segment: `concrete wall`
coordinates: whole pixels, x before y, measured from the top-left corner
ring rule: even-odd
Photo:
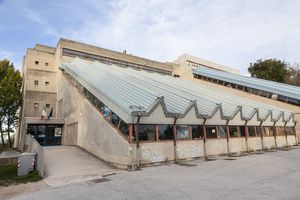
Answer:
[[[144,143],[140,143],[139,153],[140,157],[140,163],[143,164],[158,163],[170,161],[174,160],[174,142],[172,141],[160,141],[162,142]]]
[[[241,138],[230,138],[229,141],[229,152],[232,153],[245,152],[247,151],[246,142],[245,138],[243,137],[239,137]]]
[[[180,159],[187,159],[203,157],[205,156],[204,153],[204,144],[203,140],[189,140],[187,141],[178,141],[177,144],[177,158]]]
[[[272,136],[268,137],[263,137],[263,143],[264,149],[274,149],[275,147],[275,138]]]
[[[286,137],[284,136],[276,136],[276,139],[277,147],[285,147],[286,145]]]
[[[291,146],[296,144],[296,140],[295,136],[291,135],[289,135],[288,134],[287,139],[288,146]]]
[[[259,137],[248,137],[247,141],[248,149],[250,152],[258,150],[262,150],[262,145],[261,138]]]
[[[224,155],[228,153],[227,148],[227,143],[226,139],[207,139],[206,144],[206,154],[207,156],[216,155]]]
[[[65,121],[65,125],[73,124],[74,123],[78,123],[77,134],[77,145],[83,148],[93,154],[106,161],[119,166],[120,167],[127,168],[127,166],[131,165],[131,161],[129,149],[130,146],[128,142],[120,132],[119,132],[103,118],[101,114],[97,111],[87,99],[79,93],[75,87],[71,85],[61,73],[59,73],[60,80],[61,86],[58,94],[59,98],[63,98],[63,104],[62,108]],[[64,142],[69,142],[64,139]]]

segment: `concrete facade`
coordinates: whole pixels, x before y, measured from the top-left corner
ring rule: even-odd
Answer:
[[[94,60],[105,63],[112,63],[124,67],[131,67],[171,75],[190,80],[197,84],[204,84],[210,87],[221,89],[233,94],[296,112],[300,112],[299,107],[269,99],[205,81],[193,79],[192,67],[202,66],[214,68],[232,73],[239,74],[238,70],[188,55],[184,54],[172,63],[164,63],[106,49],[61,38],[56,48],[49,47],[42,45],[36,45],[34,49],[28,49],[24,58],[23,73],[23,96],[24,100],[21,114],[20,131],[16,138],[16,146],[22,147],[27,130],[28,124],[64,124],[61,139],[62,145],[76,145],[86,150],[107,162],[119,167],[129,169],[138,164],[142,165],[163,163],[178,160],[201,158],[218,155],[227,155],[236,153],[256,151],[294,145],[298,143],[295,136],[291,135],[275,137],[239,137],[195,139],[173,141],[167,140],[152,142],[141,142],[139,147],[131,141],[134,134],[132,128],[138,119],[134,117],[129,127],[128,137],[122,133],[106,119],[92,103],[85,97],[77,86],[72,83],[72,79],[59,68],[63,62],[71,62],[76,56],[86,60],[90,63]],[[236,114],[235,118],[229,121],[221,118],[221,110],[217,110],[214,116],[209,119],[200,119],[195,117],[195,109],[191,108],[184,118],[177,119],[176,124],[181,125],[245,126],[246,121],[241,120],[240,113]],[[142,117],[139,123],[144,124],[174,124],[174,118],[165,117],[163,108],[160,104],[149,116]],[[260,124],[255,114],[251,120],[247,121],[248,126],[273,126],[274,122],[269,119]],[[47,121],[39,119],[44,107],[49,111],[53,109],[52,117]],[[106,100],[101,99],[110,109],[114,110]],[[300,133],[300,123],[295,126],[297,133]],[[295,119],[300,121],[300,115],[296,115]],[[279,122],[278,126],[284,126],[284,122]],[[286,126],[294,126],[292,122]]]

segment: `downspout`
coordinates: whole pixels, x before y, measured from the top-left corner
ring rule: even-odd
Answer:
[[[225,126],[226,128],[226,133],[227,147],[227,155],[229,158],[230,154],[229,139],[229,129],[228,122],[229,124],[229,119],[228,119]]]
[[[172,125],[173,130],[173,134],[174,148],[174,159],[175,163],[178,163],[177,152],[177,140],[176,133],[176,129],[177,115],[174,119],[173,126]]]
[[[139,152],[140,154],[139,149],[139,127],[140,119],[141,117],[139,113],[137,116],[137,120],[135,133],[136,141],[136,169],[137,171],[140,167]]]
[[[244,127],[245,125],[245,135],[246,149],[247,153],[249,153],[248,138],[249,137],[248,126],[247,127],[248,120],[246,120]]]
[[[262,151],[266,150],[264,148],[263,136],[262,125],[263,121],[262,120],[259,126],[261,134],[261,138],[262,150]]]
[[[276,150],[278,146],[277,145],[277,131],[275,126],[276,122],[275,121],[273,125],[273,129],[275,144],[275,148]]]
[[[203,142],[204,157],[206,161],[208,158],[207,156],[206,143],[207,138],[206,133],[206,125],[205,124],[207,119],[205,118],[203,123],[202,126],[204,135]]]

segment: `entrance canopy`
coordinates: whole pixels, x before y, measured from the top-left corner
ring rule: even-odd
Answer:
[[[177,124],[187,124],[192,121],[195,124],[202,124],[204,120],[217,124],[228,120],[232,124],[243,125],[247,121],[258,125],[262,122],[271,125],[283,126],[285,123],[289,126],[293,126],[295,122],[293,113],[287,110],[241,97],[234,94],[201,84],[200,82],[185,80],[166,75],[128,68],[119,67],[115,65],[110,65],[97,62],[93,63],[77,58],[70,62],[63,62],[60,69],[66,74],[70,76],[78,82],[127,123],[136,123],[137,114],[142,117],[141,123],[158,123],[165,124],[172,123],[173,119],[177,118]]]

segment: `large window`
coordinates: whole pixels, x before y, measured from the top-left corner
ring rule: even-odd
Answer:
[[[248,127],[248,133],[249,137],[256,137],[257,136],[256,131],[256,127],[252,126],[248,126],[247,129]]]
[[[257,137],[261,137],[261,136],[263,132],[263,128],[258,126],[254,128],[256,128],[256,135]]]
[[[158,125],[158,128],[159,140],[173,140],[173,130],[171,125]]]
[[[263,135],[265,137],[274,136],[274,134],[273,127],[262,127]]]
[[[226,126],[218,126],[218,138],[226,138],[227,133],[226,128]]]
[[[239,127],[240,133],[240,137],[245,137],[246,135],[246,133],[245,126],[241,126]]]
[[[156,141],[156,125],[150,125],[140,124],[139,127],[139,140],[142,141]]]
[[[228,127],[229,129],[229,133],[230,137],[239,137],[239,127],[235,126],[230,126]]]
[[[189,126],[185,125],[176,125],[176,138],[180,140],[181,139],[188,139],[192,138],[190,136]]]
[[[276,127],[276,135],[279,136],[285,136],[284,127]]]
[[[206,137],[209,138],[217,138],[218,137],[217,132],[217,127],[215,126],[206,126]]]
[[[203,139],[204,137],[203,126],[197,125],[193,125],[191,126],[192,132],[192,139]]]
[[[285,127],[285,131],[287,135],[295,135],[295,129],[292,127]]]

